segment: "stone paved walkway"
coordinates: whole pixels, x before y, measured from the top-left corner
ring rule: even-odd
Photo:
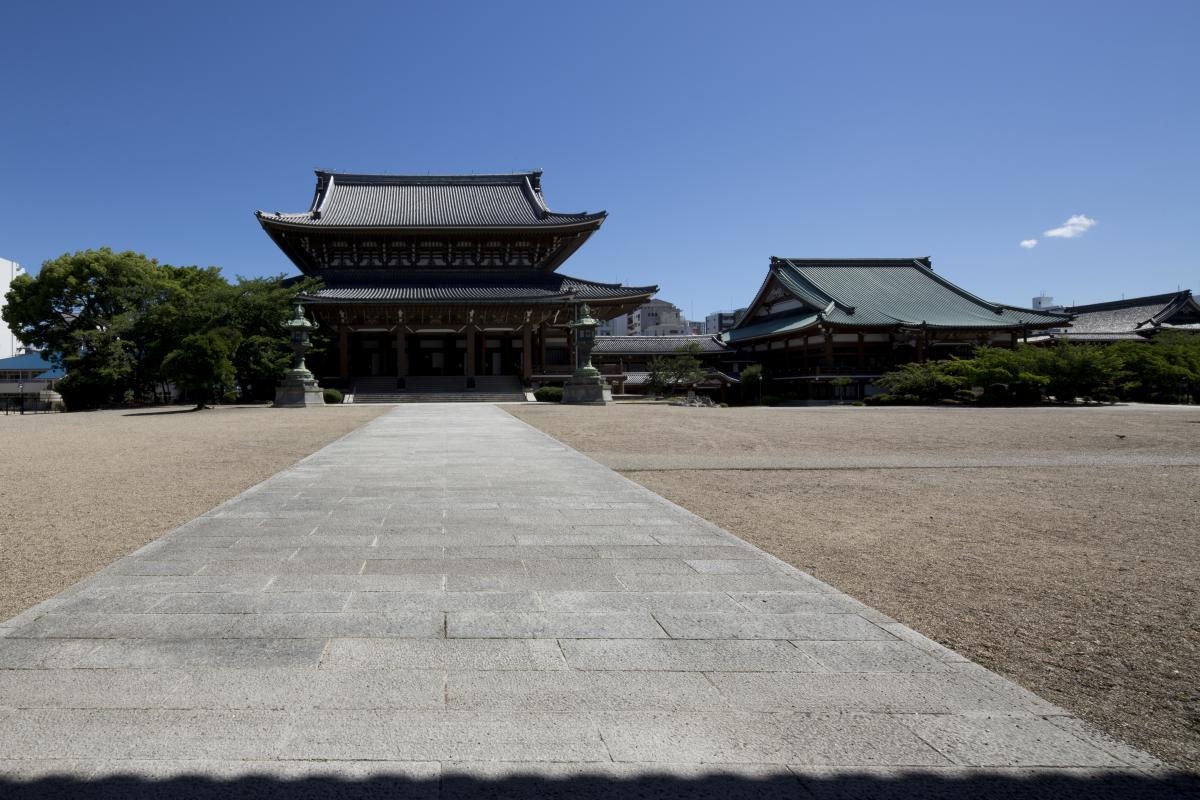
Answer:
[[[1091,734],[1068,714],[811,577],[762,553],[491,406],[403,406],[0,627],[0,774],[26,780],[54,772],[97,782],[121,773],[160,779],[179,774],[397,776],[435,796],[450,796],[456,780],[493,781],[520,774],[626,777],[655,772],[690,780],[715,770],[801,797],[836,774],[896,775],[911,769],[960,778],[984,767],[999,775],[1054,768],[1067,777],[1116,772],[1137,779],[1159,768],[1149,757]]]

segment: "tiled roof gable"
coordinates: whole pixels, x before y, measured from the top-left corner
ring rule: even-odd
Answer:
[[[1065,316],[987,302],[934,273],[929,258],[885,259],[813,259],[772,257],[770,274],[807,307],[793,313],[794,323],[786,314],[777,320],[773,315],[764,322],[749,314],[731,332],[731,340],[773,335],[819,324],[829,327],[864,328],[930,327],[937,328],[1018,329],[1066,322]]]
[[[316,188],[310,210],[301,213],[255,212],[264,225],[274,224],[321,228],[344,228],[429,229],[462,227],[507,228],[563,226],[598,226],[606,216],[605,212],[556,213],[548,210],[541,192],[540,172],[493,175],[463,175],[423,176],[345,173],[318,171]]]

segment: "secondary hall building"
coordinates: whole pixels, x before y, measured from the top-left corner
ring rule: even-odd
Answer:
[[[1067,325],[1070,316],[988,302],[972,294],[934,272],[929,258],[874,259],[817,259],[772,257],[762,286],[740,321],[721,338],[742,359],[761,363],[772,391],[790,391],[802,399],[824,400],[834,396],[833,382],[850,379],[844,393],[847,399],[860,396],[875,378],[901,364],[958,355],[967,356],[979,345],[1012,346],[1031,333]]]

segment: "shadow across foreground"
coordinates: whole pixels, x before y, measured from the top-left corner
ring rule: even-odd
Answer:
[[[428,798],[440,800],[543,798],[631,798],[662,800],[669,798],[712,798],[716,800],[739,800],[743,798],[816,798],[900,800],[942,798],[1060,800],[1170,799],[1200,797],[1200,776],[1181,774],[1156,778],[1127,774],[1074,774],[1066,772],[1042,772],[1034,774],[960,774],[953,776],[917,772],[887,775],[841,772],[831,775],[768,775],[760,777],[717,773],[692,777],[650,774],[628,777],[585,775],[561,778],[520,774],[493,779],[451,772],[439,778],[419,779],[402,776],[379,775],[360,780],[314,775],[291,780],[255,774],[225,780],[189,774],[160,780],[118,775],[91,780],[63,777],[47,777],[19,783],[0,776],[0,795],[7,800],[31,800],[35,798],[88,798],[92,800],[139,800],[143,798],[171,798],[175,800],[212,800],[232,798],[336,798],[341,799]]]

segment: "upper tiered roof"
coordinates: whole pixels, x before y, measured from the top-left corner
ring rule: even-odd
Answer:
[[[563,264],[603,223],[607,212],[558,213],[549,210],[542,195],[541,171],[484,175],[399,175],[344,173],[318,170],[314,196],[308,211],[297,213],[255,211],[259,223],[281,249],[305,274],[313,275],[341,269],[416,270],[432,268],[461,269],[535,269],[551,271]]]
[[[255,212],[263,227],[289,227],[335,229],[423,230],[465,228],[494,228],[599,227],[607,212],[556,213],[549,210],[542,195],[540,171],[505,174],[431,176],[344,173],[318,170],[316,191],[309,210],[301,213]]]
[[[726,341],[736,342],[820,328],[878,328],[1009,329],[1042,328],[1067,323],[1067,316],[989,302],[969,293],[933,272],[929,258],[881,259],[815,259],[771,257],[769,273],[743,320],[725,335]],[[771,310],[776,305],[786,306],[778,311]]]

